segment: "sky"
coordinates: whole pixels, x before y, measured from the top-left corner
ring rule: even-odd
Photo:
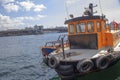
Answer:
[[[46,28],[60,26],[65,26],[64,21],[69,18],[69,14],[73,14],[74,16],[75,17],[82,16],[84,11],[84,8],[87,7],[88,7],[89,3],[93,3],[95,6],[97,3],[98,7],[94,8],[95,9],[93,10],[98,12],[94,15],[98,15],[101,14],[100,3],[99,5],[99,0],[0,0],[0,30],[13,29],[21,29],[27,27],[31,27],[35,25],[42,25]],[[120,0],[100,0],[102,11],[103,14],[105,14],[109,21],[109,22],[114,20],[120,23]]]

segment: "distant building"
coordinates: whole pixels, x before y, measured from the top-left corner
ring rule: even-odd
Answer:
[[[42,25],[38,26],[39,25],[35,25],[34,28],[35,32],[38,33],[42,33],[43,32],[43,28],[44,28]]]
[[[25,30],[30,31],[34,29],[31,27],[25,27]]]
[[[61,26],[57,27],[59,26],[56,26],[55,29],[66,30],[67,30],[67,27]]]
[[[115,23],[117,24],[115,25],[117,25],[119,30],[120,30],[120,24],[116,23],[116,22],[112,21],[110,24],[110,29],[113,30],[114,30]]]
[[[114,30],[114,27],[112,21],[110,24],[110,29],[113,30]]]
[[[21,29],[8,29],[5,31],[19,31]]]
[[[60,27],[56,26],[55,29],[56,30],[59,32],[67,32],[68,30],[68,28],[64,26],[58,26]]]
[[[120,22],[118,25],[118,29],[120,30]]]
[[[34,30],[43,30],[43,26],[41,25],[42,26],[35,25],[34,28]]]

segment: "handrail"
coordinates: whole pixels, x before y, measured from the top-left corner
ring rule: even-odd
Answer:
[[[51,43],[53,45],[51,46],[56,46],[56,45],[58,42],[60,46],[62,43],[61,38],[65,39],[64,38],[68,35],[64,34],[63,35],[59,35],[58,39],[55,41],[46,42],[45,46],[47,46],[47,44]],[[67,39],[64,41],[62,42],[67,42],[69,40]]]

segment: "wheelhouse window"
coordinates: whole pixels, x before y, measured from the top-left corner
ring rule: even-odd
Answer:
[[[106,23],[104,21],[102,24],[103,30],[107,29],[106,28]]]
[[[70,30],[70,34],[74,34],[74,25],[72,24],[69,25]]]
[[[88,32],[94,32],[94,22],[88,22]]]
[[[79,33],[81,32],[81,29],[80,24],[77,24],[76,27],[76,32]]]
[[[80,23],[80,26],[81,32],[85,32],[86,27],[85,23]]]
[[[77,33],[84,32],[85,32],[86,26],[86,24],[84,23],[80,23],[76,25],[76,31]]]
[[[86,26],[86,24],[84,23],[80,23],[76,25],[76,26],[77,31],[76,29],[77,33],[81,32],[85,32]]]
[[[97,32],[98,32],[102,31],[100,29],[100,22],[97,22]]]

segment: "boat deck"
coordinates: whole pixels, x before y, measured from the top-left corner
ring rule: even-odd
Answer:
[[[64,51],[65,56],[65,60],[63,57],[63,55],[62,51],[58,53],[56,52],[51,53],[54,54],[57,59],[64,61],[75,61],[87,58],[88,59],[90,59],[92,56],[94,58],[99,56],[102,55],[106,54],[108,52],[104,50],[99,51],[101,50],[97,50],[85,49],[73,49],[65,48],[65,53]]]
[[[83,59],[87,59],[86,58],[88,59],[92,57],[98,53],[100,51],[96,50],[84,49],[68,49],[70,50],[66,50],[65,53],[65,60],[71,61],[75,60],[75,61]],[[63,60],[61,59],[63,58],[59,57],[60,60]],[[62,53],[61,52],[61,54],[62,54]]]
[[[120,41],[118,44],[114,49],[114,51],[120,51]]]
[[[108,53],[107,50],[109,48],[104,48],[100,50],[88,49],[69,49],[68,47],[66,48],[65,49],[65,53],[64,51],[65,57],[65,59],[64,59],[62,50],[60,49],[59,51],[57,50],[52,53],[52,55],[53,55],[58,59],[61,61],[77,61],[83,59],[84,59],[88,58],[86,59],[95,58],[99,56],[104,55]],[[114,51],[120,51],[120,41],[119,43],[114,49]]]

